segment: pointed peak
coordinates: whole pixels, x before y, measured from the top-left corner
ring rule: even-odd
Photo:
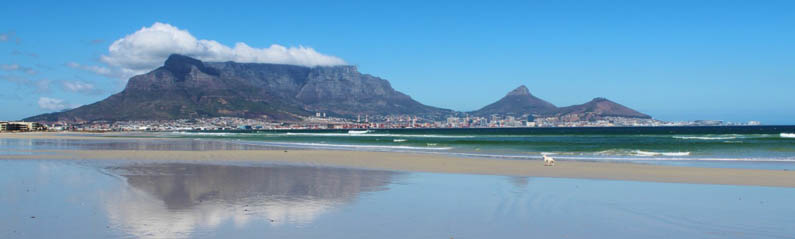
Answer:
[[[520,86],[508,93],[507,96],[516,95],[531,95],[528,88],[524,85],[520,85]]]
[[[591,102],[597,102],[610,101],[606,98],[602,97],[597,97],[593,99],[592,98]]]

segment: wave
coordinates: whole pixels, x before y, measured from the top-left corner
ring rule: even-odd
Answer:
[[[647,151],[635,150],[634,153],[639,156],[689,156],[691,152],[651,152]]]
[[[405,139],[393,139],[393,142],[404,142],[408,140]]]
[[[174,132],[169,132],[169,134],[178,135],[199,136],[231,136],[244,135],[247,133],[240,133],[220,132],[191,132],[181,131],[178,131]]]
[[[275,142],[267,142],[249,141],[244,144],[282,147],[292,147],[316,149],[332,149],[363,150],[388,151],[391,150],[405,150],[428,151],[443,151],[453,149],[450,147],[426,147],[404,146],[376,145],[365,145],[343,144],[310,143]]]
[[[780,137],[783,138],[795,138],[795,133],[780,133]]]
[[[600,151],[593,154],[595,155],[616,156],[641,156],[643,157],[660,156],[677,157],[688,156],[692,153],[688,152],[658,152],[638,150],[613,149],[609,150]]]
[[[673,136],[673,138],[678,139],[686,139],[705,140],[723,140],[736,139],[739,137],[737,136]]]
[[[282,135],[293,136],[315,136],[338,137],[400,137],[423,138],[472,138],[477,136],[469,135],[436,135],[414,134],[389,134],[367,133],[357,133],[353,134],[347,133],[304,133],[288,132]]]
[[[701,157],[697,158],[689,157],[642,157],[628,157],[612,156],[600,157],[578,156],[559,156],[554,159],[575,160],[598,160],[625,161],[732,161],[755,162],[795,162],[795,158],[731,158],[709,157]]]
[[[610,156],[592,156],[575,154],[571,154],[564,152],[560,152],[552,153],[542,152],[537,155],[498,154],[482,153],[441,152],[425,152],[431,154],[449,155],[461,157],[488,158],[518,160],[538,160],[543,159],[541,155],[546,154],[552,156],[557,160],[592,161],[722,161],[761,162],[795,162],[795,157],[779,158],[731,158],[709,157],[686,157],[666,156],[661,154],[650,156],[631,155],[621,156],[616,155]],[[683,154],[687,152],[676,152]]]

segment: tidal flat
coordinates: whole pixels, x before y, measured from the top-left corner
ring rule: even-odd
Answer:
[[[421,160],[436,160],[419,154],[281,149],[214,141],[175,139],[78,139],[0,139],[0,212],[0,238],[243,238],[257,237],[280,238],[607,238],[791,238],[795,233],[795,206],[790,202],[795,196],[795,188],[786,186],[730,185],[690,182],[686,183],[565,177],[560,175],[517,175],[479,172],[439,171],[407,168],[373,167],[328,163],[332,160],[374,161],[379,166],[384,159],[403,160],[407,157],[417,157]],[[687,170],[692,168],[640,164],[575,162],[591,165],[639,167],[651,171],[669,168]],[[506,162],[538,165],[539,161],[450,158],[439,161],[448,164],[457,160],[479,160],[485,164]],[[280,154],[301,154],[308,159],[328,155],[329,159],[300,161]],[[740,170],[762,172],[767,170],[695,168],[701,173]],[[537,170],[566,170],[567,161],[558,168],[543,168]],[[251,156],[277,158],[269,161]],[[384,155],[402,155],[391,158]]]

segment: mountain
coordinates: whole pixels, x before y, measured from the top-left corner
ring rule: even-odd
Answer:
[[[516,116],[529,115],[545,117],[556,117],[564,121],[595,120],[604,117],[645,118],[651,118],[650,116],[639,112],[604,98],[596,98],[591,101],[584,104],[558,108],[552,104],[536,97],[531,94],[526,86],[521,85],[496,102],[486,106],[476,111],[470,112],[470,114],[480,116],[486,116],[494,114],[505,115],[512,115]]]
[[[650,119],[651,116],[644,114],[604,98],[594,98],[594,99],[584,104],[570,106],[557,109],[554,115],[563,118],[568,118],[574,120],[591,120],[600,117],[613,117],[636,118]]]
[[[165,61],[164,65],[148,73],[132,77],[123,91],[98,102],[66,111],[39,115],[24,120],[29,121],[60,121],[79,122],[103,120],[113,121],[126,120],[161,120],[229,116],[249,118],[262,118],[276,120],[296,120],[303,116],[312,115],[316,112],[324,112],[331,116],[354,117],[360,114],[380,115],[401,114],[443,115],[452,111],[424,105],[393,89],[388,81],[374,76],[359,73],[355,66],[306,67],[293,65],[225,62],[205,62],[182,55],[173,54]]]
[[[492,114],[511,115],[520,116],[526,114],[542,114],[552,112],[558,108],[554,105],[536,97],[531,94],[526,86],[521,85],[496,102],[486,106],[478,110],[471,112],[471,114],[481,116],[487,116]]]

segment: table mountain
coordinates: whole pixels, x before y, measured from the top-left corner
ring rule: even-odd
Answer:
[[[355,66],[306,67],[293,65],[225,62],[205,62],[185,56],[175,54],[168,57],[164,65],[148,73],[132,77],[123,91],[98,102],[66,111],[39,115],[24,120],[31,121],[61,121],[76,122],[106,120],[110,121],[129,120],[161,120],[227,116],[250,118],[265,118],[275,120],[293,120],[318,112],[324,112],[331,116],[354,117],[359,114],[381,115],[399,114],[442,115],[452,111],[421,104],[407,95],[393,89],[388,81],[374,76],[359,73]]]

